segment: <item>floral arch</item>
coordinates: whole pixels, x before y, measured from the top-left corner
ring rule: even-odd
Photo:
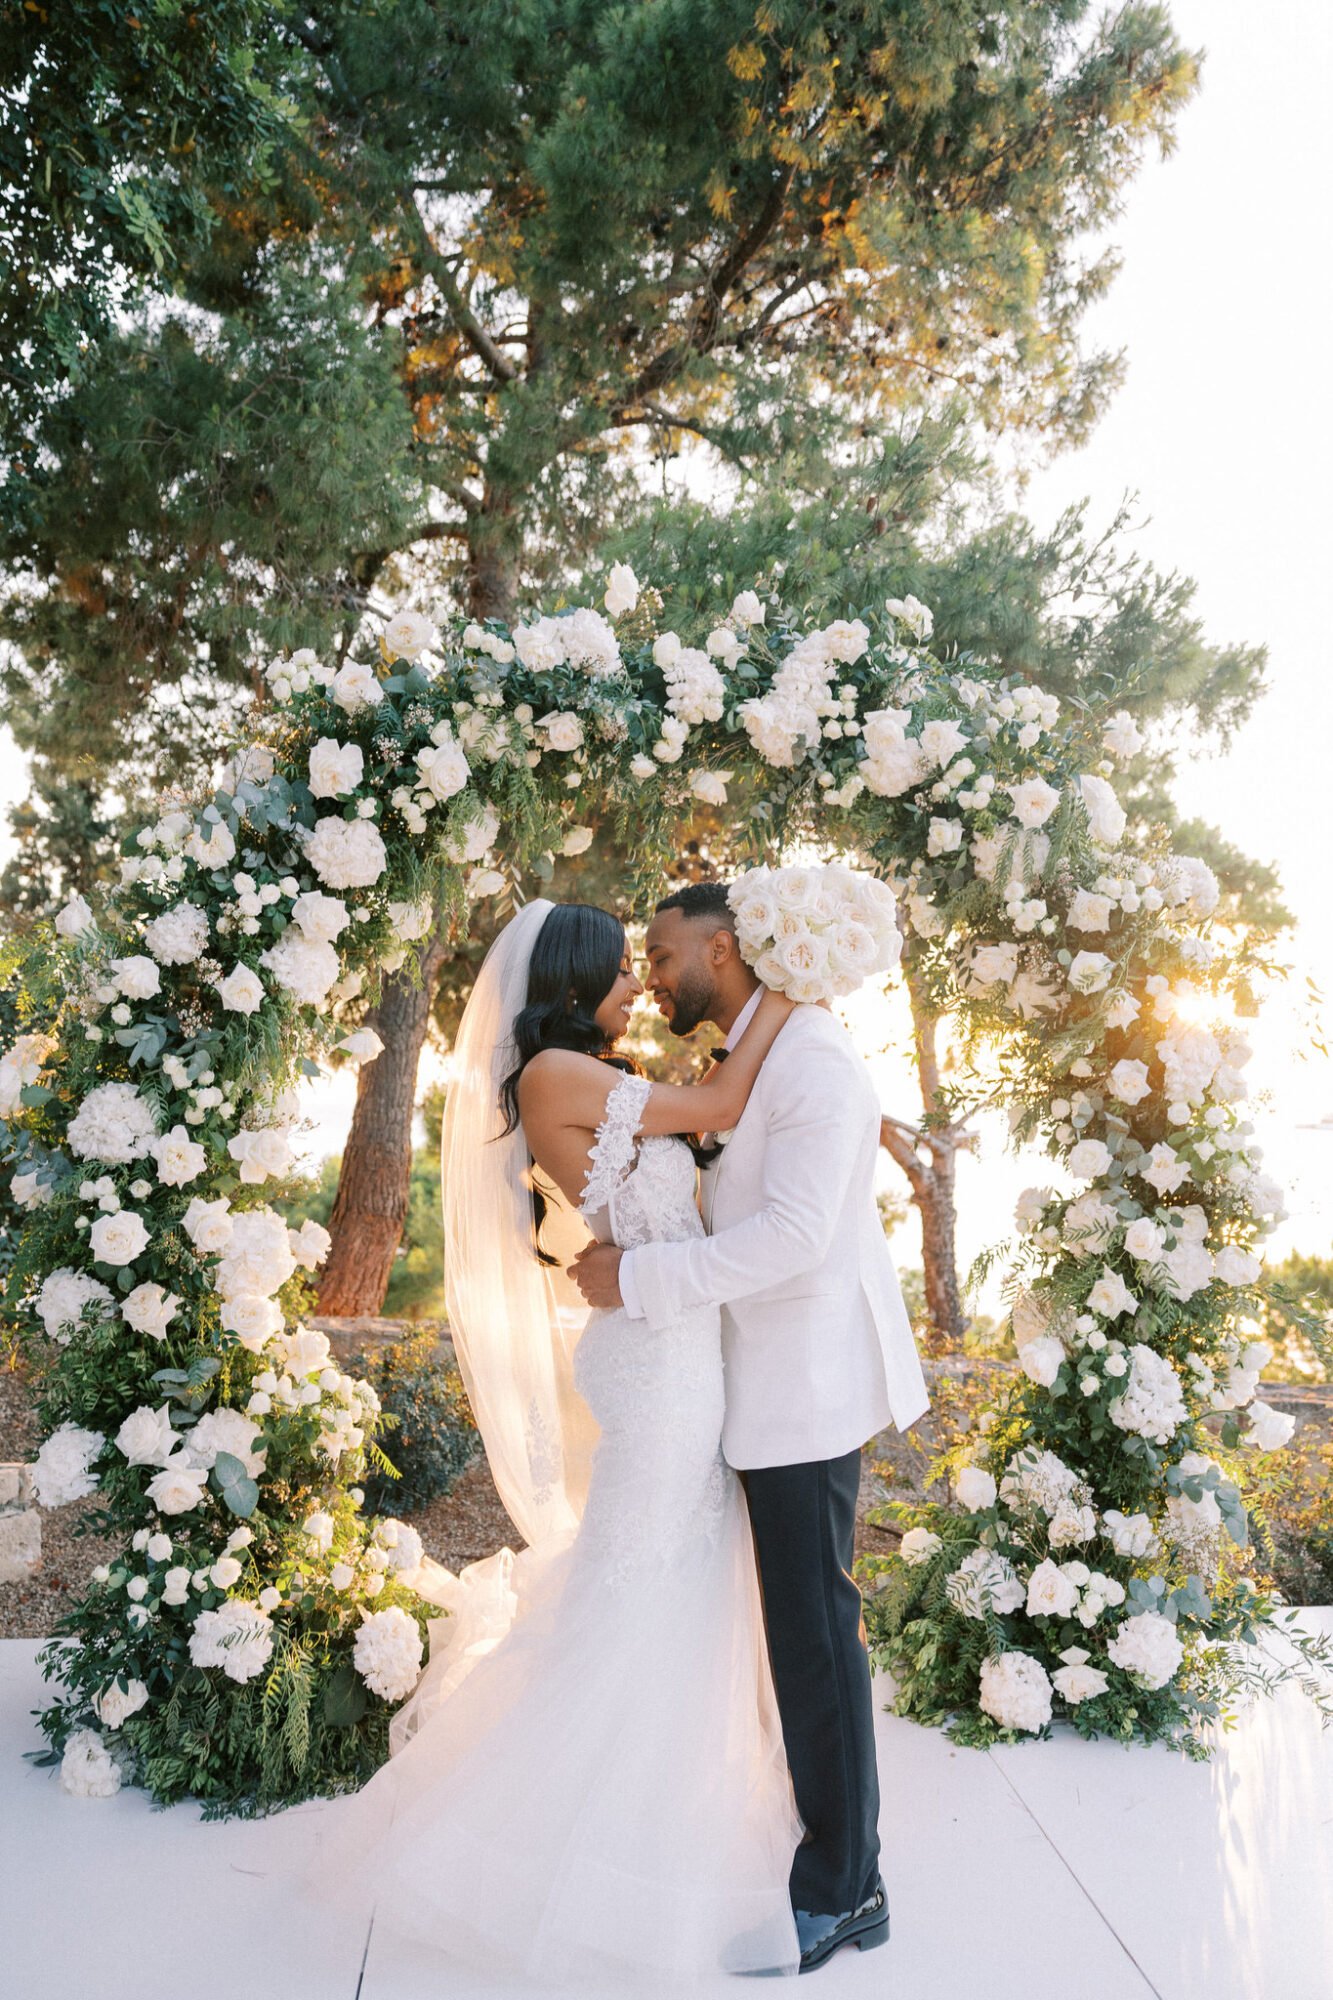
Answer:
[[[1019,1204],[1013,1327],[1021,1362],[966,1463],[951,1464],[957,1503],[919,1508],[871,1610],[880,1650],[898,1675],[902,1708],[980,1742],[1066,1713],[1080,1729],[1181,1741],[1245,1674],[1225,1642],[1259,1635],[1275,1605],[1248,1577],[1243,1453],[1281,1445],[1288,1423],[1255,1399],[1265,1351],[1244,1328],[1279,1193],[1250,1157],[1236,955],[1208,930],[1217,886],[1202,862],[1124,843],[1126,820],[1107,774],[1139,741],[1131,718],[1067,715],[1041,690],[929,652],[930,612],[911,599],[812,631],[775,598],[744,591],[701,645],[659,628],[662,600],[617,566],[604,605],[438,636],[416,612],[389,620],[374,664],[293,655],[267,670],[272,698],[211,801],[169,805],[127,845],[122,884],[99,915],[73,898],[27,963],[24,1031],[0,1062],[0,1104],[26,1230],[9,1295],[43,1374],[39,1498],[51,1505],[95,1491],[122,1553],[99,1573],[48,1657],[60,1691],[43,1720],[72,1790],[111,1790],[126,1776],[164,1800],[196,1794],[220,1810],[255,1809],[359,1782],[384,1754],[389,1717],[420,1665],[427,1610],[410,1586],[420,1541],[407,1525],[365,1519],[359,1483],[378,1450],[376,1401],[290,1313],[295,1277],[328,1249],[320,1228],[291,1232],[266,1197],[290,1170],[294,1082],[335,1052],[373,1060],[377,1038],[351,1025],[359,991],[412,952],[440,899],[460,913],[545,851],[579,852],[605,823],[645,862],[665,854],[692,799],[732,812],[737,845],[762,853],[797,835],[857,858],[890,881],[931,978],[970,1034],[999,1043],[1013,1129],[1044,1141],[1068,1190],[1031,1189]]]

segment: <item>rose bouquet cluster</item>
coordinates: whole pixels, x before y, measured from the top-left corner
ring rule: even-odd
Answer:
[[[728,895],[736,920],[741,955],[766,985],[804,1004],[850,995],[867,979],[886,973],[898,964],[902,946],[892,891],[878,879],[835,862],[820,866],[752,869],[740,876]]]

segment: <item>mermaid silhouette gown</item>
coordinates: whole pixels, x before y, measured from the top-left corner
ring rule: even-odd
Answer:
[[[562,1546],[515,1559],[516,1615],[495,1644],[446,1645],[424,1676],[420,1726],[359,1795],[329,1808],[330,1830],[314,1862],[320,1896],[376,1894],[375,1926],[434,1947],[442,1959],[567,1984],[685,1985],[720,1969],[798,1971],[799,1954],[787,1883],[800,1835],[768,1664],[748,1517],[739,1481],[720,1453],[724,1389],[718,1312],[708,1307],[652,1334],[619,1309],[591,1313],[574,1355],[574,1381],[599,1428],[580,1527]],[[628,1073],[613,1087],[592,1153],[580,1210],[595,1236],[623,1247],[702,1234],[691,1153],[677,1139],[636,1135],[651,1083]]]

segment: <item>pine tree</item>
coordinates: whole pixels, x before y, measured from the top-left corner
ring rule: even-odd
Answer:
[[[38,398],[32,431],[13,468],[0,636],[12,641],[5,681],[19,740],[55,760],[68,749],[178,780],[203,767],[269,647],[296,642],[346,651],[373,592],[453,589],[474,614],[509,613],[526,593],[558,589],[633,502],[651,458],[694,438],[737,474],[780,462],[823,464],[904,411],[916,413],[919,487],[960,423],[1027,431],[1054,445],[1084,437],[1118,378],[1116,357],[1079,351],[1081,317],[1113,276],[1114,258],[1085,253],[1147,145],[1166,147],[1198,73],[1161,7],[1130,5],[1094,23],[1080,0],[839,0],[662,0],[629,9],[606,0],[475,0],[464,10],[420,0],[263,10],[236,2],[209,31],[217,69],[240,79],[221,120],[201,115],[211,73],[166,50],[172,93],[184,63],[184,127],[155,116],[122,44],[139,187],[189,191],[179,241],[116,223],[111,162],[73,204],[144,285],[160,252],[164,297],[94,344],[63,395]],[[60,99],[62,145],[108,98],[86,82],[102,8],[72,0],[59,33],[40,15],[42,107]],[[409,1103],[424,1020],[416,1017],[364,1080],[366,1116]],[[71,201],[49,218],[23,178],[19,241],[72,243]],[[199,159],[185,175],[174,151],[186,126]]]

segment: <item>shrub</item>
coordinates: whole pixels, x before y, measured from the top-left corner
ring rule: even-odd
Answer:
[[[366,1512],[405,1515],[448,1493],[479,1450],[479,1440],[463,1384],[456,1367],[439,1358],[435,1334],[425,1330],[360,1354],[349,1363],[349,1371],[366,1379],[374,1386],[384,1410],[398,1420],[384,1436],[385,1453],[400,1477],[375,1472],[366,1480]]]

